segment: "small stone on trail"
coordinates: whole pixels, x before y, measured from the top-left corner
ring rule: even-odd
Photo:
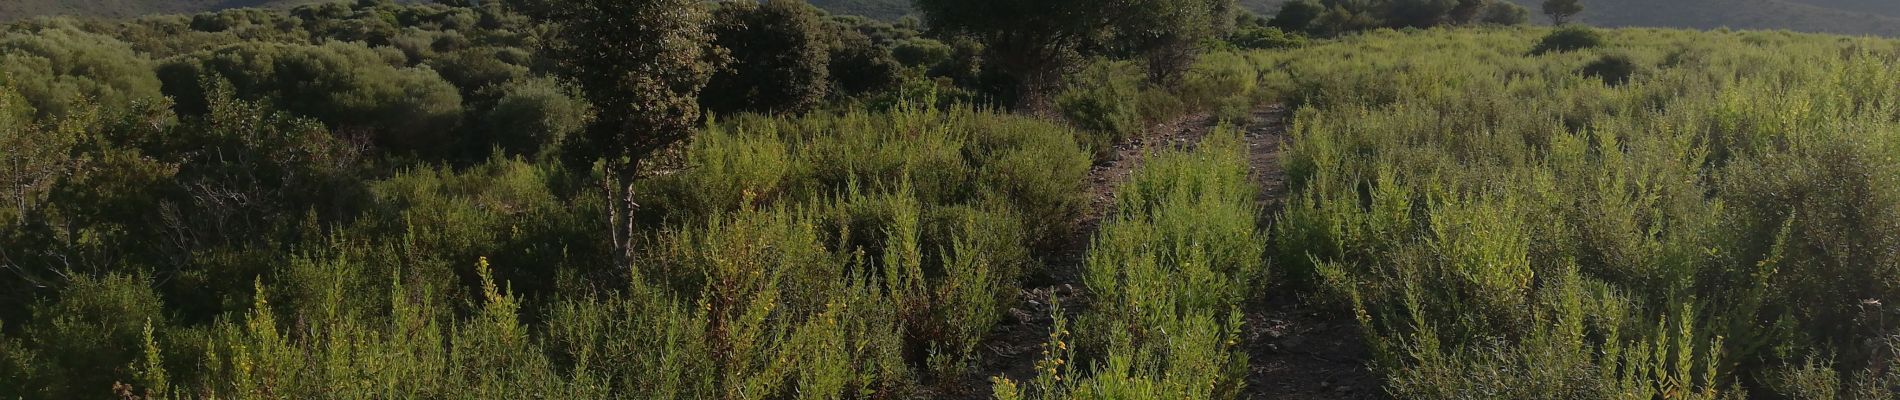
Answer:
[[[1034,320],[1034,317],[1029,313],[1017,308],[1011,308],[1006,312],[1016,323],[1026,323]]]

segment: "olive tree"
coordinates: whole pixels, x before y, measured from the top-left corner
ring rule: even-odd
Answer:
[[[1223,36],[1230,30],[1235,8],[1233,0],[1122,0],[1112,9],[1116,10],[1113,28],[1130,47],[1139,53],[1148,66],[1148,78],[1153,83],[1169,87],[1179,86],[1186,72],[1203,50],[1202,44],[1211,38]]]
[[[913,3],[936,35],[948,38],[962,36],[973,38],[984,44],[986,64],[1002,79],[1005,92],[997,94],[1020,109],[1042,105],[1059,85],[1061,77],[1073,66],[1082,46],[1101,38],[1107,27],[1106,18],[1113,7],[1098,0],[915,0]]]
[[[1583,7],[1579,0],[1547,0],[1542,3],[1542,11],[1551,18],[1553,24],[1560,25],[1568,23],[1570,18],[1583,11]]]
[[[554,62],[556,70],[579,87],[584,97],[595,107],[596,117],[569,154],[598,161],[604,170],[602,188],[612,205],[608,218],[617,260],[623,266],[632,262],[634,227],[634,181],[641,176],[641,165],[653,155],[691,136],[700,120],[699,96],[724,56],[712,43],[710,12],[701,0],[514,0],[515,7],[547,24],[543,32],[544,54]]]
[[[1314,0],[1298,0],[1284,3],[1280,9],[1268,23],[1269,26],[1276,27],[1288,32],[1305,32],[1323,15],[1329,11],[1327,7]]]

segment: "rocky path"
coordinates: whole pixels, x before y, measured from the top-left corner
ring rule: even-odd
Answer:
[[[1090,242],[1105,218],[1112,215],[1117,191],[1143,164],[1145,156],[1153,151],[1165,148],[1191,148],[1219,124],[1210,114],[1195,114],[1153,126],[1140,138],[1116,145],[1112,154],[1092,168],[1087,178],[1089,203],[1071,231],[1054,253],[1042,260],[1046,263],[1045,273],[1030,277],[1021,292],[1022,301],[1008,312],[1003,322],[984,345],[987,353],[976,374],[949,389],[956,393],[945,393],[938,398],[989,399],[991,394],[991,378],[999,376],[1021,382],[1034,378],[1034,365],[1040,358],[1040,350],[1053,324],[1052,310],[1055,304],[1060,304],[1065,314],[1072,317],[1087,306],[1087,297],[1080,276]]]
[[[1268,287],[1264,304],[1248,312],[1246,335],[1250,369],[1244,398],[1262,400],[1348,399],[1383,399],[1378,382],[1368,369],[1370,360],[1355,321],[1346,313],[1309,304],[1295,289],[1275,281]],[[1244,137],[1251,149],[1249,167],[1254,180],[1260,187],[1258,202],[1262,210],[1261,227],[1269,228],[1286,201],[1286,176],[1279,156],[1288,138],[1291,111],[1276,105],[1257,111]]]

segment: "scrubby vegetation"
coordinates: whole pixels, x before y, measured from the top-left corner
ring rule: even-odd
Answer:
[[[1138,398],[1211,399],[1237,397],[1242,391],[1248,363],[1240,350],[1241,307],[1250,300],[1259,300],[1265,277],[1262,238],[1256,231],[1255,188],[1247,176],[1246,149],[1235,131],[1223,128],[1205,140],[1197,151],[1170,151],[1155,155],[1116,199],[1118,213],[1096,236],[1081,274],[1094,299],[1093,308],[1073,322],[1058,318],[1036,366],[1038,374],[1028,383],[999,379],[995,387],[997,399]]]
[[[956,390],[957,382],[985,379],[983,344],[1016,304],[1024,280],[1051,274],[1046,255],[1078,232],[1090,167],[1115,143],[1140,134],[1142,126],[1079,130],[1057,121],[1006,113],[982,79],[998,67],[982,59],[988,42],[947,34],[928,37],[916,26],[825,14],[800,2],[736,3],[521,2],[450,6],[367,1],[121,20],[33,19],[0,28],[0,145],[0,388],[4,398],[294,398],[298,397],[817,398],[907,397]],[[1193,43],[1160,83],[1130,60],[1145,52],[1091,52],[1118,82],[1160,106],[1138,106],[1134,98],[1101,97],[1106,110],[1136,110],[1142,124],[1258,100],[1255,69],[1229,54],[1201,58],[1200,40],[1218,40],[1209,16],[1204,35],[1177,39],[1147,24],[1143,44]]]
[[[1900,282],[1900,41],[1789,33],[1525,27],[1530,11],[1505,1],[1298,1],[1271,18],[1247,14],[1228,0],[1139,0],[1092,8],[1075,1],[920,1],[920,17],[891,22],[829,14],[802,2],[519,0],[425,4],[367,1],[110,20],[41,17],[0,28],[0,398],[770,398],[1231,399],[1256,397],[1262,314],[1291,303],[1360,334],[1377,395],[1405,399],[1540,399],[1893,398],[1900,385],[1900,319],[1890,318]]]
[[[1302,106],[1285,161],[1295,195],[1276,228],[1274,258],[1288,274],[1357,316],[1390,393],[1396,398],[1891,398],[1895,385],[1891,311],[1890,232],[1892,155],[1894,41],[1762,32],[1718,33],[1621,29],[1605,33],[1602,49],[1529,56],[1537,31],[1452,31],[1419,35],[1371,34],[1324,46],[1266,56],[1258,62],[1288,66],[1280,78],[1268,77]]]

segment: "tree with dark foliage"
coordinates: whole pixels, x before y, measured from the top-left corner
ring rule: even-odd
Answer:
[[[998,96],[1020,108],[1030,108],[1043,104],[1059,85],[1061,78],[1078,57],[1078,49],[1083,45],[1099,38],[1106,32],[1105,16],[1113,7],[1102,4],[1101,0],[917,0],[913,3],[921,12],[927,25],[943,37],[969,36],[985,44],[987,62],[1003,81],[1004,92]]]
[[[1563,25],[1569,22],[1570,18],[1583,11],[1583,7],[1580,3],[1580,0],[1546,0],[1542,5],[1543,12],[1550,17],[1553,23],[1557,25]]]
[[[1286,32],[1306,32],[1315,21],[1328,11],[1326,7],[1314,0],[1298,0],[1283,4],[1281,8],[1268,23],[1269,26],[1277,27]]]
[[[733,63],[713,77],[701,97],[702,104],[712,112],[731,113],[740,111],[798,113],[812,109],[825,99],[828,89],[829,50],[824,39],[823,24],[816,9],[799,0],[771,0],[762,5],[755,1],[745,0],[724,3],[714,13],[715,44],[731,53]]]
[[[1151,82],[1168,87],[1178,86],[1203,49],[1201,45],[1211,38],[1225,36],[1232,28],[1234,5],[1232,0],[1129,0],[1116,8],[1115,31],[1144,58],[1148,67],[1148,77]]]
[[[549,24],[543,50],[565,77],[575,82],[598,113],[585,135],[574,142],[570,155],[601,162],[606,172],[602,186],[609,200],[617,203],[609,214],[611,236],[620,265],[632,262],[634,227],[634,182],[640,175],[642,161],[691,135],[700,121],[699,95],[723,60],[724,54],[711,44],[710,14],[705,3],[698,0],[516,0],[516,8]]]

